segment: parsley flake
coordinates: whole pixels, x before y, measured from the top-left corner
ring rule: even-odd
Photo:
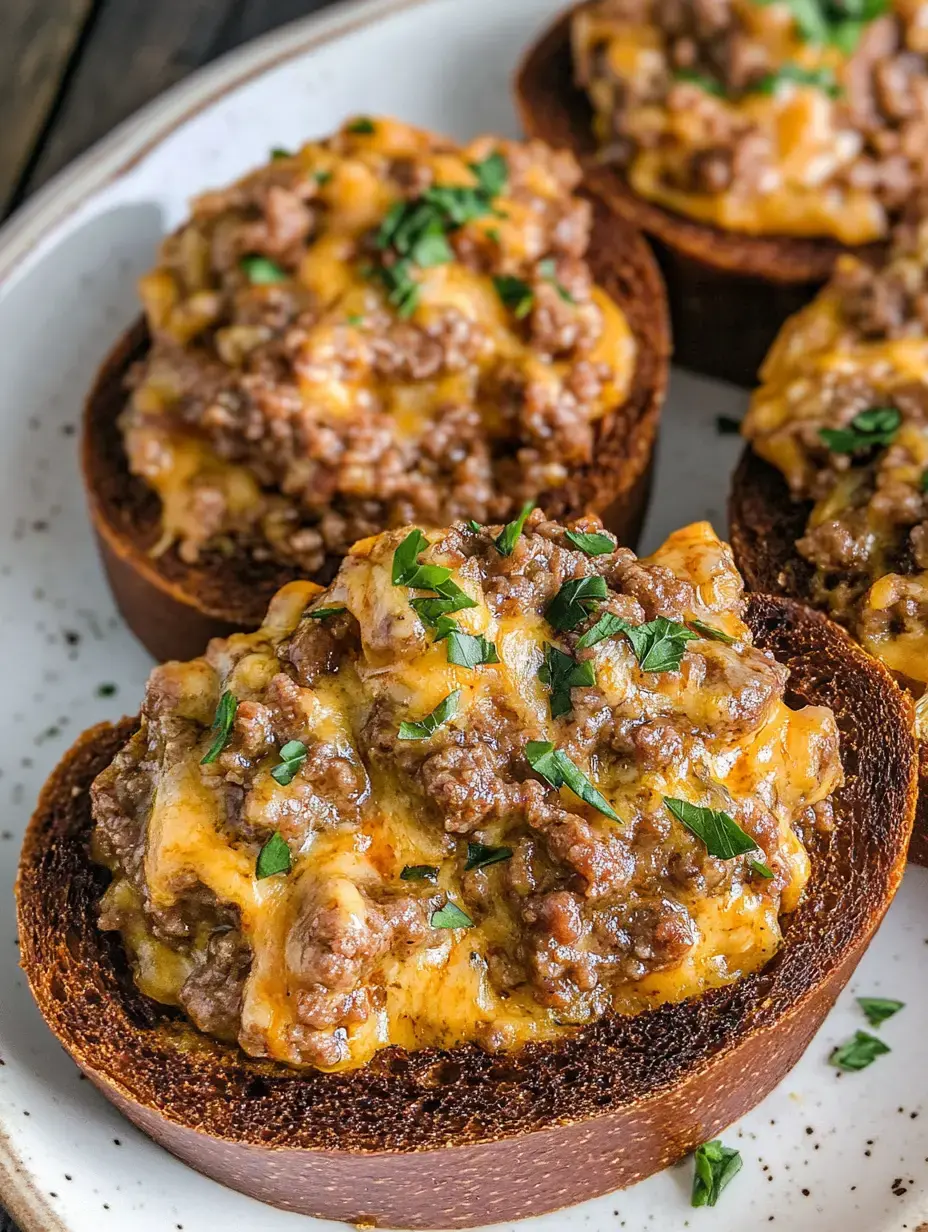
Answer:
[[[904,1008],[904,1003],[898,1000],[874,997],[858,997],[857,1001],[871,1026],[877,1027]]]
[[[554,258],[548,257],[538,262],[537,269],[542,278],[553,286],[562,300],[575,305],[576,301],[573,296],[563,285],[557,277],[557,263]]]
[[[229,691],[225,691],[221,696],[215,714],[211,728],[216,734],[214,739],[208,751],[200,762],[204,765],[214,763],[230,739],[238,702],[237,698]]]
[[[698,640],[698,635],[677,622],[660,617],[636,627],[625,622],[622,631],[628,638],[642,670],[650,672],[678,671],[688,641]]]
[[[894,407],[880,407],[863,411],[853,418],[847,427],[838,429],[823,428],[819,430],[819,437],[832,453],[851,454],[879,447],[885,447],[892,443],[901,423],[901,413]]]
[[[398,734],[398,738],[405,741],[427,739],[443,724],[456,714],[460,698],[461,689],[457,689],[450,693],[437,705],[433,711],[421,720],[414,722],[401,722]]]
[[[529,501],[524,504],[519,516],[513,521],[507,524],[494,542],[497,549],[502,556],[511,556],[518,540],[522,534],[526,520],[535,507],[535,501]]]
[[[443,634],[439,631],[438,641],[447,636],[447,660],[451,664],[468,668],[474,668],[483,664],[495,664],[500,662],[494,643],[481,635],[476,636],[463,632],[455,626]]]
[[[242,257],[238,265],[252,286],[260,286],[277,284],[287,281],[290,275],[278,265],[266,257],[256,255]]]
[[[279,750],[280,762],[271,769],[271,775],[277,783],[283,786],[288,786],[306,760],[307,750],[303,742],[295,740],[287,743]]]
[[[443,617],[447,617],[455,612],[476,607],[477,603],[462,591],[455,597],[421,598],[411,599],[410,604],[425,624],[434,629],[439,627]],[[447,636],[448,627],[445,627]]]
[[[694,618],[687,621],[688,626],[702,636],[711,640],[715,640],[728,645],[732,645],[736,643],[738,639],[711,625]]]
[[[742,1159],[738,1151],[724,1146],[720,1140],[715,1140],[699,1146],[694,1154],[695,1169],[691,1199],[692,1207],[715,1206],[721,1193],[742,1168]]]
[[[663,802],[672,814],[692,833],[703,842],[709,854],[720,859],[728,860],[758,849],[756,842],[727,813],[696,805],[681,799],[663,797]]]
[[[438,866],[423,865],[408,865],[403,868],[400,874],[400,879],[404,881],[414,881],[425,880],[433,883],[437,880],[439,873]]]
[[[293,157],[292,151],[282,147],[272,147],[270,154],[272,161],[276,161]]]
[[[257,858],[255,870],[256,879],[261,880],[277,874],[290,872],[292,865],[290,849],[286,841],[279,832],[274,832],[262,847]]]
[[[464,911],[453,902],[449,900],[443,907],[432,912],[430,919],[430,926],[434,929],[452,929],[473,927],[474,922]]]
[[[534,303],[534,293],[530,285],[521,279],[508,275],[498,275],[493,278],[494,286],[503,304],[512,311],[516,319],[524,319],[532,310]]]
[[[768,95],[774,95],[780,86],[790,84],[811,86],[820,89],[830,97],[838,98],[843,92],[831,70],[825,67],[809,69],[797,64],[789,62],[783,64],[774,72],[765,75],[756,82],[751,89],[755,92]]]
[[[579,550],[592,557],[609,554],[616,550],[616,541],[607,534],[600,532],[576,532],[568,529],[565,533],[567,539]]]
[[[490,846],[479,843],[468,843],[465,871],[469,871],[485,867],[511,859],[513,852],[512,848],[505,846]]]
[[[608,596],[608,590],[605,580],[601,575],[593,575],[571,579],[564,583],[547,608],[545,615],[548,621],[554,628],[565,631],[571,631],[588,616],[593,606]]]
[[[750,871],[755,875],[765,880],[772,880],[775,874],[763,860],[752,859],[749,864]]]
[[[612,613],[604,613],[589,630],[580,637],[577,643],[577,649],[585,649],[591,647],[625,629],[627,622]]]
[[[572,708],[571,689],[575,687],[589,687],[595,685],[595,671],[592,661],[577,662],[572,656],[550,644],[545,647],[545,661],[538,673],[539,679],[550,688],[550,711],[553,719],[570,712]]]
[[[373,134],[376,130],[375,124],[370,118],[361,116],[351,121],[346,126],[346,131],[351,134],[368,135]]]
[[[829,1058],[829,1063],[834,1067],[847,1072],[856,1072],[866,1068],[878,1057],[891,1051],[888,1045],[876,1037],[864,1031],[857,1031],[852,1039],[834,1049]]]
[[[606,816],[616,821],[621,820],[610,804],[573,762],[550,742],[532,741],[525,745],[526,759],[533,770],[555,788],[566,786],[580,798]]]
[[[304,612],[305,619],[324,620],[343,613],[348,609],[343,606],[331,606],[329,607],[322,607]]]
[[[475,175],[482,190],[490,197],[495,197],[504,193],[507,187],[509,175],[508,165],[503,155],[499,151],[495,151],[479,163],[470,164],[470,169]]]
[[[711,95],[718,97],[725,97],[725,90],[721,83],[707,74],[690,69],[680,68],[674,72],[674,79],[680,82],[694,85]]]

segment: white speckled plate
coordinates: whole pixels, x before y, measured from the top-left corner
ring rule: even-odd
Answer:
[[[84,1082],[43,1025],[18,971],[12,889],[20,836],[45,773],[84,726],[135,710],[150,663],[117,619],[97,561],[79,488],[75,434],[82,396],[101,356],[136,311],[134,280],[150,263],[158,238],[178,221],[192,192],[230,179],[264,158],[268,149],[329,131],[349,112],[389,112],[464,138],[480,130],[516,131],[507,82],[519,51],[558,7],[558,0],[376,0],[341,8],[274,34],[199,74],[130,121],[35,198],[0,234],[0,376],[3,468],[0,483],[0,598],[5,696],[0,744],[0,1058],[0,1194],[28,1232],[202,1232],[246,1226],[252,1232],[334,1232],[337,1226],[271,1210],[202,1178],[144,1139]],[[928,1115],[923,1115],[928,1001],[928,876],[914,869],[856,977],[796,1070],[761,1106],[724,1136],[742,1151],[745,1167],[714,1211],[689,1209],[690,1165],[683,1165],[624,1193],[521,1225],[525,1232],[668,1232],[701,1227],[722,1232],[788,1227],[791,1232],[928,1230]],[[727,387],[677,373],[666,416],[655,503],[645,536],[650,546],[688,519],[708,517],[723,531],[726,489],[738,442],[714,432],[714,415],[742,413],[743,395]],[[864,1024],[853,1000],[858,993],[900,997],[908,1007],[880,1030],[893,1051],[863,1073],[841,1076],[825,1062],[831,1047]]]

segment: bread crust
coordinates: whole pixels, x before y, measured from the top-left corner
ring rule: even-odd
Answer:
[[[125,402],[125,378],[130,367],[144,355],[150,338],[141,320],[124,335],[103,364],[85,405],[82,448],[83,468],[91,516],[107,576],[120,611],[131,629],[157,659],[189,659],[201,653],[209,638],[259,627],[271,597],[282,585],[300,575],[298,570],[272,562],[257,564],[250,556],[208,557],[196,565],[184,564],[173,548],[155,558],[150,553],[160,536],[160,503],[154,493],[130,473],[118,421]],[[616,221],[607,208],[596,200],[589,259],[595,278],[621,307],[638,342],[638,355],[630,394],[626,402],[599,423],[593,464],[576,469],[563,487],[542,495],[539,502],[551,518],[563,520],[596,511],[624,545],[635,546],[649,501],[657,427],[668,375],[670,340],[666,293],[650,249],[630,225]],[[313,579],[327,585],[339,563],[331,558]]]
[[[780,593],[803,602],[809,602],[814,569],[796,550],[796,542],[804,534],[813,502],[793,500],[781,471],[763,460],[751,448],[746,448],[733,475],[729,504],[729,535],[737,566],[750,590]],[[919,741],[920,782],[918,802],[909,858],[916,863],[928,866],[928,745]]]
[[[837,828],[810,835],[813,872],[801,908],[784,919],[785,945],[766,968],[724,989],[633,1017],[608,1016],[570,1038],[493,1056],[470,1044],[449,1051],[384,1049],[363,1070],[298,1073],[195,1034],[176,1012],[144,998],[132,982],[118,936],[97,929],[95,907],[107,875],[88,860],[89,784],[136,727],[134,719],[85,733],[48,781],[26,835],[17,884],[22,965],[46,1022],[83,1071],[134,1123],[196,1169],[257,1198],[305,1214],[388,1227],[468,1227],[539,1214],[631,1184],[679,1159],[760,1101],[797,1061],[863,953],[901,880],[915,803],[916,765],[911,703],[882,668],[826,618],[786,599],[752,596],[747,617],[756,641],[790,668],[789,704],[824,703],[835,709],[848,781],[836,796]]]
[[[586,186],[603,200],[616,216],[643,231],[650,238],[667,286],[672,323],[675,361],[686,368],[753,388],[759,368],[783,322],[806,304],[830,275],[837,257],[844,252],[870,255],[880,247],[849,248],[829,238],[743,235],[708,225],[669,210],[634,193],[618,170],[598,163],[592,126],[593,110],[585,92],[574,84],[570,34],[575,8],[562,15],[529,49],[519,67],[514,81],[516,101],[526,132],[556,147],[570,149],[583,165]]]

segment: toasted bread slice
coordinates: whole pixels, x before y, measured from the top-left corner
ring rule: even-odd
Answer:
[[[749,447],[743,454],[733,477],[729,505],[730,541],[738,568],[748,588],[754,591],[781,593],[804,602],[809,599],[814,569],[796,550],[796,543],[805,531],[813,503],[793,500],[781,472],[760,458]],[[919,798],[909,856],[916,863],[928,866],[928,748],[924,742],[918,742],[920,770]]]
[[[570,34],[574,9],[562,15],[526,53],[515,78],[516,102],[527,134],[573,152],[583,166],[587,187],[600,197],[621,221],[631,223],[650,237],[666,282],[671,311],[675,360],[684,367],[753,388],[757,371],[783,322],[811,299],[830,274],[837,256],[850,250],[834,240],[739,234],[701,223],[646,200],[632,191],[620,171],[597,161],[597,147],[592,128],[593,110],[585,92],[574,84]]]
[[[253,1058],[194,1032],[177,1013],[144,997],[135,986],[116,933],[98,930],[95,910],[107,875],[89,859],[90,783],[135,729],[132,718],[88,731],[51,776],[26,835],[17,887],[22,963],[39,1006],[55,1035],[90,1079],[139,1127],[195,1168],[228,1185],[289,1210],[373,1226],[458,1229],[547,1212],[631,1184],[679,1159],[760,1101],[798,1060],[863,953],[900,883],[916,803],[916,749],[911,733],[912,705],[885,670],[824,617],[786,599],[753,596],[747,617],[756,643],[790,668],[787,701],[831,706],[839,726],[846,783],[834,797],[836,827],[806,836],[814,870],[801,906],[783,920],[785,944],[766,968],[732,985],[631,1017],[609,1015],[569,1038],[492,1056],[471,1044],[448,1051],[384,1049],[364,1068],[337,1073],[301,1072]]]
[[[144,355],[149,337],[141,321],[123,336],[104,364],[86,403],[83,432],[83,466],[91,513],[105,568],[120,610],[135,634],[157,659],[188,659],[200,654],[210,637],[258,627],[273,593],[297,575],[295,569],[270,561],[258,564],[250,554],[208,555],[195,565],[183,562],[172,548],[155,558],[150,552],[160,538],[160,504],[153,492],[129,472],[118,419],[125,402],[125,378],[130,366]],[[605,207],[597,202],[588,259],[596,279],[625,313],[637,343],[637,362],[627,402],[598,423],[594,461],[576,470],[564,486],[541,495],[538,502],[551,518],[564,520],[591,511],[597,513],[623,544],[635,545],[647,509],[658,421],[667,381],[670,345],[665,291],[649,247],[631,226],[615,220]],[[339,561],[329,560],[315,580],[328,583]]]

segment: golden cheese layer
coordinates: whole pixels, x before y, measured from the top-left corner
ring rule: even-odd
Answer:
[[[459,516],[506,517],[519,501],[564,483],[572,465],[591,459],[584,433],[626,400],[635,366],[636,343],[622,310],[590,277],[584,261],[589,210],[571,195],[580,174],[569,156],[484,136],[463,147],[394,120],[362,118],[347,124],[336,136],[275,157],[236,185],[196,199],[190,221],[164,244],[161,264],[140,281],[141,296],[155,341],[123,422],[130,465],[162,498],[164,533],[157,552],[177,543],[189,558],[222,535],[254,533],[310,572],[325,551],[342,552],[364,533],[416,519],[439,526]],[[422,217],[393,243],[383,230],[402,207],[437,211],[438,221],[422,243]],[[525,458],[520,472],[503,475],[495,468],[497,455],[513,459],[520,447]],[[556,415],[571,443],[557,441]],[[437,445],[435,433],[450,434],[451,444]]]
[[[851,246],[869,242],[887,234],[889,212],[899,206],[898,190],[915,192],[921,158],[924,102],[917,79],[911,100],[903,105],[886,97],[884,81],[900,79],[892,57],[908,57],[906,72],[917,62],[916,79],[925,74],[921,58],[928,49],[928,5],[914,0],[876,0],[853,15],[829,0],[810,0],[800,5],[781,0],[734,0],[709,7],[664,4],[662,0],[600,0],[579,10],[573,24],[574,59],[578,82],[587,90],[595,111],[594,128],[605,158],[623,163],[631,187],[642,197],[705,224],[748,235],[831,237]]]
[[[863,645],[920,697],[928,680],[928,562],[919,544],[922,524],[928,516],[928,426],[918,392],[928,387],[928,342],[916,317],[906,321],[904,312],[891,329],[863,331],[847,313],[851,286],[865,276],[872,304],[904,291],[915,300],[928,260],[928,234],[923,227],[917,250],[896,253],[876,275],[850,257],[843,257],[834,281],[807,307],[786,324],[765,361],[742,431],[756,452],[782,472],[795,498],[813,501],[806,534],[797,546],[815,567],[812,598],[850,628]],[[865,434],[856,451],[846,453],[843,441],[828,434],[852,429],[869,410],[889,412],[887,435],[869,445]]]
[[[127,754],[154,774],[153,794],[144,814],[144,892],[121,857],[106,856],[115,876],[103,905],[110,927],[120,926],[141,990],[163,1003],[182,1003],[182,985],[203,960],[208,935],[195,929],[182,943],[154,935],[145,912],[171,912],[204,895],[227,909],[253,957],[242,994],[238,1040],[249,1053],[300,1064],[301,954],[321,941],[299,932],[310,908],[359,931],[377,903],[399,892],[418,894],[432,913],[448,902],[467,908],[472,926],[441,928],[434,920],[424,944],[398,946],[380,956],[365,981],[376,989],[367,1018],[337,1027],[338,1055],[325,1068],[358,1067],[385,1045],[450,1047],[474,1039],[496,1048],[557,1037],[609,1011],[635,1013],[730,983],[766,964],[781,943],[780,915],[796,908],[810,873],[810,859],[795,829],[842,781],[833,714],[820,706],[793,710],[784,705],[782,674],[757,650],[741,617],[742,585],[727,549],[704,522],[679,531],[639,566],[665,588],[679,578],[692,587],[686,618],[702,621],[727,639],[690,640],[677,670],[644,671],[625,635],[610,636],[594,647],[595,689],[573,689],[573,713],[555,718],[541,668],[553,629],[536,609],[500,614],[475,555],[453,574],[476,605],[454,615],[461,630],[493,641],[499,661],[468,668],[450,663],[446,642],[433,640],[390,573],[399,534],[357,544],[328,591],[298,581],[276,595],[261,631],[213,643],[206,658],[157,669],[146,705],[147,717]],[[442,826],[400,762],[377,756],[370,725],[378,714],[419,722],[458,689],[458,709],[439,730],[446,751],[512,738],[522,780],[534,778],[520,751],[529,739],[565,748],[619,816],[614,821],[564,787],[544,789],[554,819],[550,833],[516,806],[465,835],[487,846],[506,845],[517,854],[476,874],[464,871],[465,836],[454,814]],[[639,945],[637,977],[598,949],[599,984],[576,978],[570,1005],[548,1003],[532,982],[495,979],[501,957],[516,962],[523,955],[528,921],[544,913],[538,899],[518,890],[514,866],[569,822],[604,854],[617,842],[625,854],[621,884],[587,868],[585,891],[565,861],[577,853],[552,846],[546,881],[602,923],[629,889],[629,860],[635,861],[635,899],[650,911],[660,895],[666,923]],[[310,764],[283,786],[272,774],[279,751],[259,758],[233,829],[228,820],[228,787],[242,765],[238,729],[220,766],[200,764],[216,733],[209,728],[223,693],[239,698],[238,724],[250,699],[265,699],[308,612],[345,606],[359,638],[356,648],[296,693],[290,715],[310,752]],[[714,859],[666,810],[665,797],[729,810],[757,840],[757,850],[732,861]],[[583,713],[675,733],[671,759],[635,759],[602,742],[585,758],[575,741]],[[308,787],[313,747],[333,751],[361,782],[354,816],[332,816],[323,786]],[[256,878],[256,854],[273,829],[287,840],[292,861],[290,872]],[[658,963],[651,948],[682,915],[689,929],[672,963]],[[459,561],[444,535],[432,532],[426,562]],[[425,865],[437,869],[435,883],[402,881],[403,869]],[[153,734],[166,697],[171,721],[167,742]],[[541,538],[522,539],[514,559],[536,550]],[[750,859],[766,862],[771,876],[758,875]],[[624,548],[615,559],[638,567]],[[479,776],[468,791],[490,790]],[[626,944],[617,932],[615,960]]]

